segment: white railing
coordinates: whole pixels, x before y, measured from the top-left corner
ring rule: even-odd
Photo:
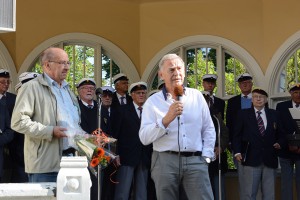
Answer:
[[[57,183],[18,183],[0,184],[0,199],[3,200],[54,200],[86,200],[90,199],[90,192],[91,182],[89,173],[86,166],[88,166],[86,157],[63,157],[60,164],[61,168],[58,174]]]

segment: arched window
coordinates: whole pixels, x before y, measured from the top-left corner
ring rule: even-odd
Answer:
[[[246,72],[250,73],[253,77],[255,87],[260,87],[264,88],[265,84],[263,81],[263,77],[264,77],[260,68],[256,61],[243,49],[236,44],[226,39],[214,36],[191,36],[174,42],[169,45],[159,52],[150,62],[142,78],[143,80],[147,80],[152,85],[152,89],[156,89],[158,81],[157,73],[158,69],[158,62],[162,56],[168,53],[175,53],[181,57],[182,57],[186,64],[186,75],[185,84],[189,87],[197,88],[197,89],[202,90],[202,76],[207,73],[212,73],[218,75],[216,95],[223,99],[227,99],[241,92],[236,81],[237,76]]]
[[[21,67],[20,73],[27,71],[32,71],[41,72],[41,67],[39,57],[43,50],[51,46],[62,48],[69,54],[69,60],[73,63],[70,67],[70,71],[66,80],[68,81],[72,90],[76,93],[76,83],[82,78],[87,77],[94,78],[98,87],[105,85],[112,85],[112,77],[119,72],[126,73],[132,83],[140,80],[136,68],[126,54],[119,48],[110,42],[100,37],[91,34],[71,33],[57,36],[49,39],[35,48],[25,60]]]
[[[290,99],[290,95],[288,91],[291,85],[295,83],[300,83],[300,76],[299,78],[300,72],[300,30],[290,37],[281,45],[272,58],[267,70],[266,75],[266,80],[269,84],[269,88],[270,100],[269,105],[273,108],[275,108],[277,103],[285,100]]]

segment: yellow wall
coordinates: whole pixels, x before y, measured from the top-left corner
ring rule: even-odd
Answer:
[[[47,39],[64,33],[75,32],[88,33],[100,36],[112,42],[125,52],[131,58],[135,65],[138,65],[139,59],[139,8],[138,4],[108,0],[107,1],[99,0],[91,0],[87,1],[77,0],[54,0],[48,1],[30,0],[24,1],[17,1],[17,29],[16,33],[0,34],[0,39],[7,47],[12,55],[16,55],[15,62],[18,71],[20,66],[28,54],[39,44]],[[8,36],[13,34],[16,36],[12,38]]]
[[[172,42],[185,37],[195,35],[213,35],[225,38],[238,44],[252,55],[265,73],[270,60],[275,52],[286,39],[300,29],[300,13],[298,9],[300,5],[300,0],[253,0],[249,1],[233,0],[202,0],[152,1],[141,1],[146,3],[136,3],[139,1],[119,0],[91,0],[87,1],[77,0],[54,0],[50,1],[32,0],[17,1],[17,32],[0,34],[0,39],[7,47],[16,65],[18,71],[26,56],[39,44],[47,39],[61,34],[73,32],[90,33],[107,39],[124,51],[133,62],[141,77],[147,65],[157,52]]]

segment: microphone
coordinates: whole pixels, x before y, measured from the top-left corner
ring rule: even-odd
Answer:
[[[103,90],[101,88],[97,88],[95,92],[96,96],[99,98],[101,98],[101,94],[103,94]]]
[[[176,99],[177,101],[181,101],[183,93],[183,86],[181,85],[179,85],[175,87],[174,90],[174,94],[176,95]]]
[[[183,90],[183,86],[181,85],[177,85],[174,89],[174,94],[176,95],[176,99],[177,101],[181,101],[182,100]],[[178,120],[180,119],[180,115],[177,116]]]

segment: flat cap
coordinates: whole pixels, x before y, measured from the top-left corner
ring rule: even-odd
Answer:
[[[21,84],[28,82],[28,81],[33,79],[37,77],[39,74],[40,73],[32,72],[23,72],[19,77],[19,82],[23,83]]]
[[[76,88],[77,86],[77,88],[83,85],[92,85],[96,86],[96,83],[94,79],[92,78],[82,78],[77,84]]]
[[[238,76],[236,81],[239,82],[241,82],[247,80],[252,80],[252,76],[248,73],[244,73]]]
[[[16,91],[25,83],[35,78],[39,75],[39,73],[33,72],[22,72],[24,73],[20,74],[19,78],[19,82],[15,87],[15,91]]]
[[[214,74],[205,74],[202,78],[203,81],[214,82],[217,80],[218,76]]]
[[[0,69],[0,77],[9,78],[10,78],[10,74],[8,70],[4,69]]]
[[[128,93],[129,91],[129,94],[137,90],[147,90],[147,83],[143,82],[135,82],[137,83],[132,83],[129,88]]]
[[[101,88],[104,94],[105,93],[114,93],[115,91],[115,89],[113,87],[109,86],[102,86]]]
[[[267,92],[262,89],[258,88],[257,88],[253,90],[252,89],[252,93],[257,93],[263,95],[265,95],[267,98],[268,96]]]
[[[130,80],[126,77],[128,76],[122,73],[120,73],[116,75],[113,77],[113,83],[115,84],[117,81],[122,80],[128,80],[126,81]]]
[[[291,86],[289,89],[290,93],[291,91],[300,90],[300,84],[298,83],[296,83],[292,85]]]

